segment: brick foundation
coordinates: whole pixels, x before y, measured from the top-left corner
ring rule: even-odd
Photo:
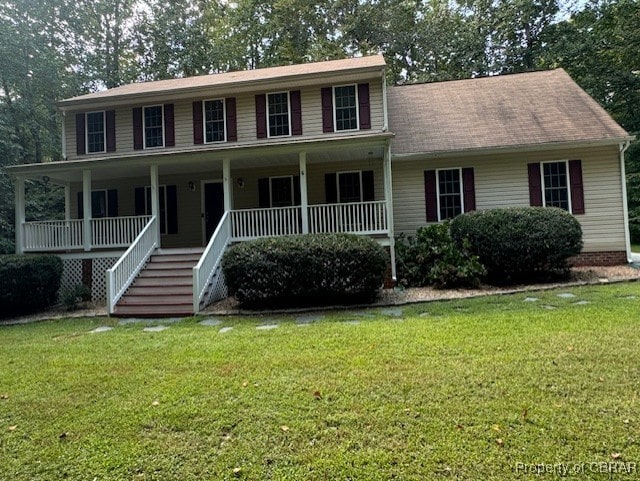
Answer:
[[[569,259],[569,264],[576,267],[583,266],[610,266],[627,264],[627,255],[625,251],[602,251],[598,252],[584,252]]]

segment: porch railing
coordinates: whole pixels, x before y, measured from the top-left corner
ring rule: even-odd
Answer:
[[[369,202],[313,205],[309,205],[309,233],[335,233],[342,232],[363,234],[368,235],[388,233],[388,218],[386,206],[386,201],[373,201]]]
[[[267,237],[299,234],[302,232],[301,221],[301,208],[298,206],[294,207],[267,208],[235,210],[231,211],[232,241],[240,241],[253,239],[261,237]]]
[[[152,216],[122,216],[124,217],[101,218],[91,219],[91,234],[92,232],[91,246],[97,248],[129,246],[136,238],[149,221]]]
[[[158,230],[155,225],[157,221],[154,215],[148,222],[127,250],[120,258],[112,268],[107,270],[107,305],[110,315],[114,312],[116,304],[120,298],[126,291],[140,271],[144,266],[152,253],[158,245]]]
[[[83,220],[79,220],[42,221],[26,222],[22,224],[24,236],[24,252],[46,251],[83,249]]]
[[[193,309],[195,314],[200,311],[200,306],[202,302],[206,305],[213,301],[226,297],[226,286],[222,277],[219,282],[213,282],[223,275],[220,269],[220,264],[224,253],[231,239],[231,217],[228,210],[223,216],[202,255],[198,263],[193,269]],[[207,291],[209,294],[206,300]]]

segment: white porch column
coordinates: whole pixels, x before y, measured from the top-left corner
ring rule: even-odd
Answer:
[[[392,181],[391,152],[390,142],[389,141],[385,147],[383,161],[384,185],[384,190],[387,212],[388,233],[389,237],[390,256],[392,280],[396,282],[396,274],[395,251],[394,229],[393,206]]]
[[[301,211],[302,231],[303,235],[309,233],[308,210],[307,172],[306,156],[306,152],[300,152],[299,155],[300,187],[301,201]]]
[[[65,220],[68,220],[67,221],[71,219],[71,194],[70,185],[65,183],[64,187],[64,191],[65,213]]]
[[[83,241],[84,251],[91,251],[91,227],[92,205],[91,182],[91,170],[83,170]]]
[[[226,157],[223,161],[223,192],[224,210],[225,212],[233,209],[233,186],[231,180],[230,159]]]
[[[15,180],[15,250],[16,254],[24,254],[24,228],[23,224],[25,221],[25,182],[23,177],[16,177]]]
[[[150,168],[151,199],[151,213],[156,219],[156,225],[157,247],[160,248],[161,244],[160,217],[159,194],[158,165],[151,165]]]

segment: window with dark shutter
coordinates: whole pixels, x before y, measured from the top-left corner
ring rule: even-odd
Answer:
[[[369,88],[369,83],[364,83],[362,84],[358,84],[358,92],[359,114],[359,129],[371,129],[370,101]]]
[[[266,105],[266,94],[260,94],[255,96],[256,123],[256,134],[258,139],[267,138],[267,128]]]
[[[322,118],[323,128],[323,132],[329,133],[334,131],[333,120],[333,95],[331,87],[321,89]]]
[[[194,144],[198,145],[204,143],[203,132],[203,105],[202,101],[194,101],[192,104],[192,111],[193,133]]]
[[[230,97],[225,99],[226,105],[226,121],[227,137],[227,141],[237,141],[237,127],[236,104],[236,97]]]
[[[86,153],[85,136],[85,113],[76,113],[76,137],[77,155],[83,155]]]

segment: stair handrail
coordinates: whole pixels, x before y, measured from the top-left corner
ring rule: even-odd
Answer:
[[[158,245],[158,230],[156,227],[156,217],[152,216],[140,233],[125,252],[111,268],[106,271],[107,295],[107,306],[109,314],[113,314],[117,303],[122,296],[130,286],[146,263],[151,255]]]
[[[193,269],[193,306],[194,314],[200,312],[200,304],[205,295],[210,282],[213,276],[220,264],[224,253],[231,239],[231,220],[230,211],[226,210],[208,243],[198,263]]]

